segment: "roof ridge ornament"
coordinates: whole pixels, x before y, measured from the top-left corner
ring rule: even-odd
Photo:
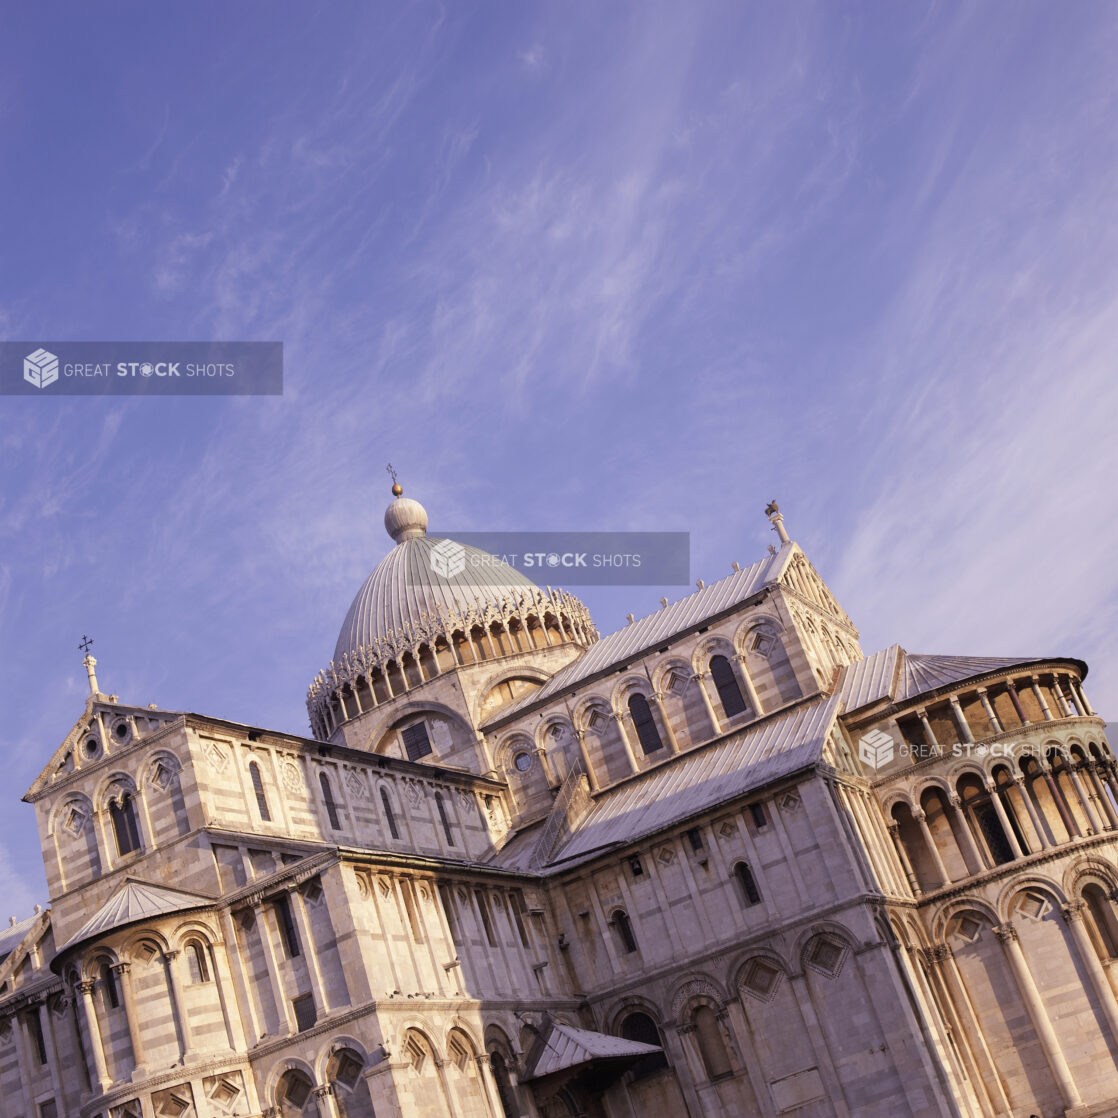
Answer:
[[[789,543],[790,539],[783,523],[783,518],[777,502],[774,498],[765,508],[765,514],[769,520],[773,530],[777,532],[782,545]]]
[[[99,694],[99,687],[95,672],[96,660],[90,651],[94,640],[84,634],[78,648],[85,653],[82,663],[87,672],[90,690],[90,694],[95,696]]]

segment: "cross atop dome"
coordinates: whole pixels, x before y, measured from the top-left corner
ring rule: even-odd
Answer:
[[[403,497],[403,487],[399,484],[395,470],[390,463],[386,469],[393,479],[392,492],[395,498],[385,511],[384,521],[386,530],[395,543],[400,544],[409,539],[425,536],[428,524],[428,515],[424,507],[418,502],[412,499]]]

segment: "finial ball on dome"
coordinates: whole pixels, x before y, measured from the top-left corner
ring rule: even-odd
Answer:
[[[423,506],[417,501],[397,494],[395,499],[386,509],[384,520],[386,531],[397,544],[413,538],[425,536],[428,524],[428,515]]]
[[[392,485],[391,490],[392,494],[396,497],[400,497],[403,493],[403,488],[397,481]]]

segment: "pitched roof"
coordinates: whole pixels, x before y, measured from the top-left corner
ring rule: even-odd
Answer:
[[[524,1079],[533,1080],[601,1060],[637,1060],[662,1050],[657,1046],[591,1031],[551,1021],[539,1044],[540,1051]]]
[[[954,656],[948,655],[911,654],[895,644],[845,668],[836,690],[846,712],[853,712],[878,701],[889,699],[900,704],[930,691],[1005,668],[1042,662],[1039,658]]]
[[[172,913],[213,905],[213,898],[194,893],[126,878],[120,887],[59,951],[63,951],[78,943],[131,923]]]
[[[504,721],[513,713],[550,697],[559,692],[663,642],[675,635],[738,604],[779,579],[796,546],[789,542],[774,555],[769,556],[626,626],[598,640],[582,656],[560,670],[539,689],[531,693],[521,702],[502,709],[494,721]]]
[[[40,918],[42,914],[38,912],[21,921],[16,921],[13,917],[11,924],[0,932],[0,964],[4,961],[19,945]]]
[[[601,794],[569,840],[551,858],[552,865],[651,834],[821,759],[823,744],[841,707],[837,698],[818,698],[744,728],[718,742],[672,758],[671,762],[645,773]]]

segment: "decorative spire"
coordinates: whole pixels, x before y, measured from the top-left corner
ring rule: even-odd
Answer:
[[[388,462],[386,469],[392,479],[393,483],[391,489],[393,496],[399,498],[403,493],[403,487],[399,484],[396,469]]]
[[[784,527],[782,514],[780,513],[779,506],[774,498],[765,508],[765,514],[768,518],[773,530],[777,532],[782,545],[790,542],[788,534]]]
[[[99,687],[95,672],[96,660],[92,655],[90,650],[94,640],[84,634],[78,648],[86,654],[81,664],[86,668],[91,694],[96,696],[99,692]]]

